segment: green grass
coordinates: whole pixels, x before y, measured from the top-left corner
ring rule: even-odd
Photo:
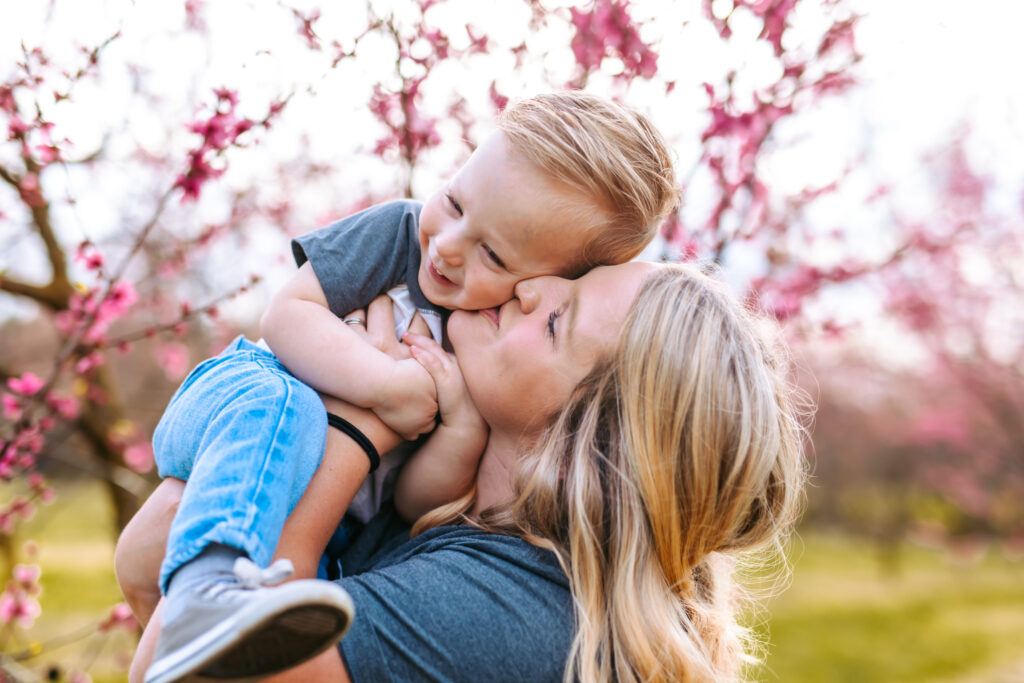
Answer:
[[[809,535],[794,552],[794,570],[790,588],[768,604],[771,619],[767,626],[771,645],[765,666],[757,673],[760,681],[889,683],[907,681],[961,682],[974,681],[1024,681],[1024,562],[1009,560],[994,549],[973,563],[952,563],[942,553],[909,546],[903,548],[897,572],[883,572],[874,547],[848,539]]]
[[[952,563],[941,553],[907,545],[902,549],[898,573],[883,573],[875,548],[858,540],[807,533],[795,544],[791,559],[795,567],[788,589],[767,603],[761,632],[770,641],[766,664],[754,674],[763,683],[916,683],[1021,683],[1024,679],[1024,560],[1011,561],[992,549],[975,563]],[[40,597],[43,613],[32,630],[6,637],[0,649],[8,654],[77,630],[89,631],[120,598],[112,570],[113,541],[110,529],[111,510],[103,488],[95,484],[63,484],[55,504],[43,508],[18,536],[37,541],[44,591]],[[45,649],[41,655],[21,663],[44,675],[48,668],[87,670],[95,683],[123,682],[133,642],[129,633],[107,638],[94,635],[61,647]],[[10,499],[6,489],[0,487],[0,503]]]
[[[29,631],[15,629],[4,634],[0,651],[9,655],[17,655],[33,648],[41,648],[40,654],[18,663],[43,679],[56,673],[62,681],[72,671],[89,673],[94,683],[111,683],[127,681],[127,670],[136,637],[123,631],[99,635],[95,627],[122,598],[113,573],[114,538],[111,529],[112,509],[105,490],[94,482],[56,484],[59,493],[54,503],[38,507],[36,515],[18,528],[16,552],[19,561],[39,564],[43,592],[37,597],[43,612]],[[0,503],[10,500],[9,488],[0,488]],[[38,549],[26,552],[23,541],[30,541]]]

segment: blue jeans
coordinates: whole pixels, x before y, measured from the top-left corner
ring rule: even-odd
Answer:
[[[198,555],[209,543],[218,543],[244,550],[260,567],[270,563],[286,519],[309,484],[322,459],[326,441],[326,410],[316,391],[293,377],[273,354],[240,336],[217,356],[197,365],[174,395],[154,433],[153,444],[159,475],[188,480],[170,531],[167,550],[159,577],[163,592],[174,570]]]

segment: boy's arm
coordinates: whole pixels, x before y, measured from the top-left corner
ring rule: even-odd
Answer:
[[[477,466],[487,442],[488,428],[470,398],[454,355],[446,353],[432,338],[409,333],[402,339],[409,345],[411,354],[429,371],[436,384],[441,423],[425,442],[401,468],[396,482],[394,497],[396,509],[405,521],[412,523],[425,513],[443,504],[453,501],[468,491],[474,482]]]
[[[362,329],[347,325],[329,309],[326,297],[311,265],[307,261],[275,296],[261,319],[261,334],[275,354],[292,374],[321,393],[337,397],[357,406],[371,408],[390,427],[409,440],[432,429],[437,407],[434,383],[428,372],[413,359],[397,360],[378,350],[369,340]]]

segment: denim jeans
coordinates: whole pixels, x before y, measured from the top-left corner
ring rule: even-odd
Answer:
[[[176,569],[199,554],[209,543],[218,543],[244,550],[259,566],[266,566],[271,560],[286,519],[306,489],[322,459],[326,441],[326,412],[317,392],[291,375],[272,353],[240,336],[216,357],[204,361],[191,372],[171,400],[154,433],[153,444],[159,475],[188,480],[170,531],[167,552],[159,576],[163,592]]]

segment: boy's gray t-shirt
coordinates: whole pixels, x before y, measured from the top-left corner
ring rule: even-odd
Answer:
[[[422,293],[417,278],[420,262],[418,221],[422,203],[411,200],[397,200],[374,206],[292,240],[292,251],[298,267],[309,261],[325,294],[330,310],[339,317],[366,306],[378,295],[388,293],[395,306],[396,334],[401,334],[408,325],[414,311],[408,309],[409,303],[426,321],[435,340],[441,344],[443,324],[449,311],[431,303]],[[403,445],[381,455],[380,466],[366,477],[347,511],[362,522],[368,521],[381,507],[382,502],[391,496],[398,468],[411,454],[413,446]]]
[[[388,292],[399,285],[407,285],[410,299],[440,343],[440,331],[448,310],[434,305],[423,295],[417,280],[421,257],[419,245],[418,222],[422,203],[411,200],[395,200],[371,207],[292,240],[292,249],[296,264],[300,266],[309,261],[325,294],[330,310],[339,317],[366,306],[377,296]]]
[[[350,593],[355,605],[354,625],[338,645],[350,676],[355,683],[397,681],[538,681],[561,682],[574,632],[573,604],[566,577],[553,553],[514,537],[495,534],[464,525],[438,527],[409,540],[409,529],[389,505],[365,527],[341,558],[343,576],[338,583]]]

